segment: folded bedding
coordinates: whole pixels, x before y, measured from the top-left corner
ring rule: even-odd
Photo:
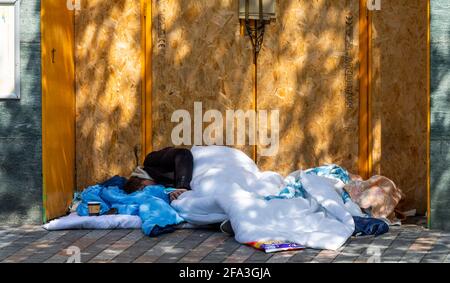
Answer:
[[[259,242],[280,242],[295,243],[311,248],[335,250],[342,246],[353,233],[355,229],[355,225],[351,211],[345,204],[343,197],[343,188],[346,184],[338,178],[334,179],[316,174],[299,171],[290,176],[290,183],[279,174],[274,172],[261,172],[253,161],[241,151],[226,147],[211,146],[207,147],[194,147],[192,151],[194,158],[194,166],[193,179],[191,184],[192,190],[184,194],[172,204],[182,218],[191,223],[202,225],[215,223],[226,220],[230,220],[237,241],[244,244]],[[297,183],[301,179],[301,186]],[[358,210],[356,214],[362,213]]]

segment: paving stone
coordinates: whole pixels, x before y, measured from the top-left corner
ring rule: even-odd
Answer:
[[[214,233],[210,231],[199,230],[201,231],[195,231],[185,239],[175,246],[171,252],[163,254],[156,262],[161,263],[174,263],[178,261],[186,255],[192,250],[199,246],[202,243],[209,237]]]
[[[1,236],[0,241],[0,250],[10,245],[15,241],[24,236],[24,234],[19,232],[14,232],[10,233],[6,233]]]
[[[287,252],[282,252],[274,254],[267,262],[268,263],[286,263],[290,261],[293,257],[303,251],[285,251]]]
[[[441,263],[445,262],[447,255],[448,254],[428,254],[422,259],[421,263]]]
[[[73,231],[69,232],[60,238],[52,244],[45,247],[39,249],[23,261],[25,263],[40,263],[44,262],[54,255],[60,252],[77,240],[82,237],[88,233],[88,231],[82,230]]]
[[[182,241],[192,233],[192,230],[182,230],[175,233],[171,234],[162,240],[141,256],[133,262],[140,263],[152,263],[154,262],[165,253],[175,252],[174,248],[178,243]]]
[[[14,241],[10,244],[0,250],[0,261],[2,261],[15,253],[29,245],[30,243],[35,241],[43,237],[49,233],[46,231],[40,230],[38,231],[34,231],[25,233],[22,237],[20,237]]]
[[[432,249],[429,250],[422,260],[423,263],[440,263],[445,262],[447,257],[450,253],[450,233],[446,232],[440,232],[439,236],[437,240]]]
[[[434,246],[438,240],[440,236],[430,232],[425,232],[424,230],[416,240],[409,248],[405,255],[404,255],[400,261],[400,263],[419,263],[423,260],[426,255]]]
[[[0,226],[3,228],[0,228],[0,236],[9,233],[24,233],[40,231],[46,231],[41,226],[33,225],[24,225],[22,226],[9,227],[7,226]]]
[[[272,258],[274,254],[268,254],[264,252],[258,250],[246,260],[245,263],[264,263],[268,261]]]
[[[211,253],[201,260],[202,263],[221,263],[237,249],[238,249],[240,245],[235,239],[230,237],[229,239],[228,239],[221,245],[211,252]]]
[[[255,253],[256,253],[256,249],[253,248],[245,245],[242,245],[232,254],[223,262],[226,263],[243,263],[250,257]]]
[[[81,262],[156,262],[217,263],[221,262],[230,263],[247,263],[326,262],[355,262],[359,263],[374,262],[420,262],[427,263],[450,262],[450,233],[426,230],[422,227],[407,224],[401,227],[392,227],[390,232],[377,238],[352,238],[341,248],[337,251],[324,251],[308,249],[302,251],[284,252],[273,254],[266,254],[246,245],[241,245],[232,238],[222,233],[204,230],[182,230],[152,238],[144,236],[140,230],[127,230],[67,231],[47,232],[38,226],[4,227],[0,228],[0,261],[7,262],[46,262],[63,263],[69,259],[67,252],[68,247],[77,247],[81,250]]]
[[[357,260],[359,256],[360,256],[368,251],[367,250],[371,245],[373,241],[373,237],[355,237],[357,238],[352,238],[348,244],[342,251],[333,261],[333,263],[351,263]]]
[[[354,263],[394,263],[401,262],[401,259],[407,256],[408,251],[409,247],[414,243],[414,239],[404,239],[398,238],[387,245],[385,244],[371,244],[363,254],[354,261]]]
[[[401,258],[402,258],[420,235],[419,233],[415,232],[407,231],[403,231],[405,232],[400,233],[397,237],[387,249],[382,253],[381,258],[381,262],[385,263],[389,263],[400,262]]]
[[[162,236],[158,237],[145,237],[136,242],[136,243],[124,251],[110,262],[115,263],[131,263],[141,256],[161,241],[161,240],[165,237]]]
[[[360,255],[362,256],[359,256],[355,261],[354,259],[353,263],[363,264],[361,263],[369,263],[369,262],[371,258],[372,257],[366,256]]]
[[[21,238],[25,236],[33,234],[37,232],[45,233],[46,231],[43,229],[39,227],[30,227],[26,226],[22,229],[23,228],[12,228],[8,230],[7,229],[3,230],[0,236],[0,249],[2,249],[8,246],[16,241]]]
[[[58,232],[47,233],[41,238],[31,243],[25,247],[21,249],[4,260],[2,262],[9,263],[18,263],[23,261],[34,254],[40,249],[47,248],[54,244],[57,240],[69,232],[67,231],[56,231]]]
[[[96,241],[87,248],[86,249],[81,251],[81,260],[83,263],[88,262],[93,258],[109,247],[111,245],[123,237],[127,235],[132,232],[129,230],[113,230],[103,236]]]
[[[86,235],[82,237],[72,244],[72,246],[78,247],[82,252],[98,240],[102,238],[111,232],[112,231],[104,230],[92,230],[94,231],[89,231]]]
[[[191,251],[185,256],[181,258],[179,262],[184,263],[197,263],[199,262],[211,252],[229,238],[230,237],[224,234],[225,233],[221,233],[215,232],[217,233],[212,233],[210,237],[209,237],[200,245]]]
[[[77,248],[81,251],[86,248],[93,243],[103,236],[109,232],[105,230],[97,230],[93,231],[85,230],[86,234],[79,238],[75,241],[71,243],[66,244],[66,246],[57,253],[51,257],[47,259],[44,263],[62,263],[67,262],[71,255],[68,252],[68,248],[72,247]]]
[[[289,260],[289,262],[296,263],[309,263],[313,261],[321,251],[320,250],[312,249],[306,249],[304,250],[299,252]]]
[[[8,230],[7,229],[3,230],[0,230],[0,244],[2,240],[9,239],[13,236],[15,236],[20,235],[26,233],[23,231],[19,231],[16,229],[12,229]]]
[[[340,253],[336,251],[324,250],[325,251],[320,251],[317,255],[311,262],[314,263],[331,263],[339,254]]]
[[[399,263],[420,263],[424,257],[425,256],[424,252],[423,254],[419,253],[411,253],[407,252],[400,260]]]
[[[134,230],[129,234],[119,240],[103,251],[91,260],[90,262],[95,263],[106,263],[112,260],[139,240],[144,237],[144,235],[141,230]]]
[[[437,263],[444,262],[446,258],[447,255],[450,254],[450,248],[446,245],[438,243],[436,244],[435,244],[433,248],[426,253],[421,262],[424,263]]]
[[[381,261],[381,256],[386,249],[388,249],[401,232],[401,230],[397,229],[392,229],[389,233],[373,238],[367,249],[362,251],[360,255],[357,259],[355,259],[354,263],[358,263],[377,262]]]

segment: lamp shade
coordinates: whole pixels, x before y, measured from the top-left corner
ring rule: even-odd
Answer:
[[[264,20],[268,20],[275,19],[276,17],[276,0],[262,0],[263,8],[263,16]],[[260,5],[260,0],[249,0],[249,12],[248,10],[249,19],[253,19],[255,20],[260,19],[260,10],[259,3]],[[246,17],[246,0],[240,0],[239,3],[239,18],[241,19],[245,19]]]

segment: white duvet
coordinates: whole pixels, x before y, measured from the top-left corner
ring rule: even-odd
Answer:
[[[178,200],[174,201],[172,205],[187,222],[198,225],[213,224],[229,219],[230,220],[238,242],[245,243],[276,240],[294,242],[311,248],[336,250],[341,247],[354,232],[355,226],[352,216],[345,206],[341,196],[337,191],[343,187],[342,183],[334,180],[298,172],[294,174],[301,174],[303,187],[308,193],[308,198],[286,199],[264,200],[264,196],[277,195],[285,186],[284,178],[279,174],[272,172],[261,172],[253,161],[241,151],[227,147],[211,146],[209,147],[193,147],[194,165],[193,179],[191,184],[192,190],[182,195]]]

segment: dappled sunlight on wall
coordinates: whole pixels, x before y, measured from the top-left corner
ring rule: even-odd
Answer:
[[[140,1],[130,0],[90,0],[82,2],[81,10],[76,12],[75,25],[76,95],[77,113],[76,124],[77,132],[76,136],[77,142],[77,187],[82,188],[105,179],[116,174],[127,176],[136,164],[136,154],[140,156],[141,146],[141,56],[141,15]]]
[[[257,161],[261,168],[286,174],[295,170],[331,163],[339,164],[353,173],[358,173],[360,153],[368,150],[364,147],[360,148],[359,109],[360,100],[359,59],[360,42],[359,11],[360,0],[277,1],[278,11],[277,19],[267,26],[264,43],[258,62],[258,94],[255,100],[253,53],[249,37],[242,37],[238,17],[238,0],[152,0],[152,38],[147,40],[153,47],[151,56],[152,74],[151,86],[152,146],[156,150],[173,145],[172,130],[177,125],[170,120],[176,110],[189,110],[194,125],[194,102],[202,102],[203,114],[208,110],[218,110],[224,117],[227,110],[280,110],[280,151],[273,157],[261,156],[263,147],[259,145]],[[136,0],[83,0],[81,10],[76,12],[75,31],[77,114],[77,187],[81,188],[116,174],[127,176],[137,161],[135,155],[141,156],[141,74],[141,2]],[[421,211],[425,203],[426,159],[426,67],[425,56],[426,6],[422,0],[385,2],[381,11],[373,12],[372,95],[372,120],[374,171],[393,179],[408,196],[407,205],[417,207]],[[237,146],[250,156],[254,155],[254,148],[248,145]],[[202,126],[203,130],[210,124],[205,122]]]
[[[164,0],[152,1],[153,23],[153,54],[152,58],[153,70],[153,91],[152,96],[153,110],[153,148],[158,149],[172,145],[171,132],[175,124],[171,122],[171,116],[175,110],[186,109],[193,115],[194,102],[202,102],[204,111],[217,109],[225,116],[226,110],[237,110],[241,109],[245,111],[253,109],[253,74],[251,42],[240,34],[240,28],[237,14],[238,0],[210,0],[206,1]],[[253,146],[240,146],[248,155],[253,156]],[[203,129],[208,125],[204,124]]]
[[[258,157],[259,164],[265,170],[275,170],[285,174],[301,168],[309,168],[328,163],[336,163],[356,173],[358,169],[359,113],[358,66],[358,33],[359,1],[345,1],[324,0],[320,1],[278,1],[279,13],[276,23],[269,26],[259,61],[258,84],[258,109],[280,109],[281,115],[280,151],[276,157]],[[345,93],[345,68],[346,50],[345,45],[348,28],[354,40],[348,38],[350,46],[348,58],[351,62],[350,66],[353,73],[351,93]],[[351,25],[347,25],[349,15],[353,18]]]
[[[373,12],[372,37],[372,96],[373,166],[373,174],[380,174],[391,178],[407,196],[401,209],[417,209],[419,214],[425,214],[427,205],[427,148],[428,132],[427,117],[428,113],[427,78],[427,1],[421,0],[384,1],[381,11]]]

